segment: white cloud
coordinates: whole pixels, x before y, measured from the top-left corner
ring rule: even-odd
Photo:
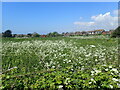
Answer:
[[[109,20],[107,19],[111,19],[110,12],[108,12],[102,15],[103,14],[101,14],[97,16],[92,16],[91,19],[98,22],[105,21],[107,20],[105,19]]]
[[[100,14],[96,16],[91,16],[91,21],[89,22],[82,22],[80,21],[74,22],[74,25],[78,26],[77,27],[77,29],[84,30],[88,29],[87,30],[101,29],[107,29],[105,30],[115,29],[118,25],[118,17],[116,16],[111,16],[111,14],[112,13],[108,12],[104,14]]]
[[[90,26],[95,24],[95,22],[74,22],[75,25],[81,25],[86,26]]]

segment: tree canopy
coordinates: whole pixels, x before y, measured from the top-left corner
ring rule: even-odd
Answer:
[[[57,32],[51,32],[53,33],[48,33],[47,36],[52,37],[60,36],[61,35]]]
[[[41,36],[37,33],[35,31],[32,35],[32,37],[39,37]]]
[[[12,31],[10,30],[5,30],[7,31],[3,32],[3,37],[12,37]]]
[[[120,26],[114,30],[111,36],[112,37],[116,37],[114,38],[119,37],[120,39]]]

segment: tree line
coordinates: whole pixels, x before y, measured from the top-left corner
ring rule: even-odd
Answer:
[[[58,32],[51,32],[46,35],[41,35],[35,32],[33,33],[28,33],[27,35],[21,34],[12,34],[12,31],[10,30],[6,30],[6,31],[2,33],[2,37],[38,37],[42,36],[47,37],[54,37],[63,36],[63,34],[59,34]],[[116,38],[116,37],[120,37],[120,26],[116,28],[111,35],[111,37]]]
[[[41,37],[39,36],[43,37],[41,36],[46,37],[55,37],[62,36],[62,34],[60,34],[57,32],[51,32],[46,35],[41,35],[35,32],[33,33],[28,33],[27,35],[23,34],[12,34],[12,31],[10,30],[6,30],[6,31],[2,33],[2,37]]]

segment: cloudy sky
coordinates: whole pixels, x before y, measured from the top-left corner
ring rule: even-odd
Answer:
[[[13,31],[13,33],[22,33],[24,34],[36,32],[42,34],[46,34],[50,32],[56,31],[60,33],[65,32],[66,32],[85,31],[99,29],[103,29],[107,30],[114,29],[117,27],[118,21],[117,22],[118,16],[118,3],[116,2],[3,2],[2,12],[3,22],[3,31],[9,29]]]

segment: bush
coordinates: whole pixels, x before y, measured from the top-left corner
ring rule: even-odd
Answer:
[[[35,31],[32,35],[32,37],[39,37],[41,36],[37,33]]]
[[[119,78],[118,70],[114,68],[110,68],[113,66],[105,66],[101,65],[103,66],[99,66],[94,70],[90,72],[87,72],[79,70],[73,71],[71,67],[67,67],[61,70],[58,70],[52,69],[49,71],[42,73],[37,73],[25,75],[16,76],[2,75],[2,83],[3,83],[1,87],[0,88],[4,90],[9,89],[37,89],[46,90],[48,88],[49,88],[48,90],[55,90],[59,89],[64,90],[75,89],[79,90],[80,89],[86,89],[93,88],[97,89],[99,88],[104,89],[111,88],[118,88]]]
[[[120,37],[120,25],[119,27],[115,29],[111,36],[112,37],[117,38],[115,37]]]
[[[48,33],[47,36],[52,37],[62,36],[57,32],[51,32],[53,33]]]
[[[7,30],[3,33],[3,37],[12,37],[12,31],[11,30]]]

